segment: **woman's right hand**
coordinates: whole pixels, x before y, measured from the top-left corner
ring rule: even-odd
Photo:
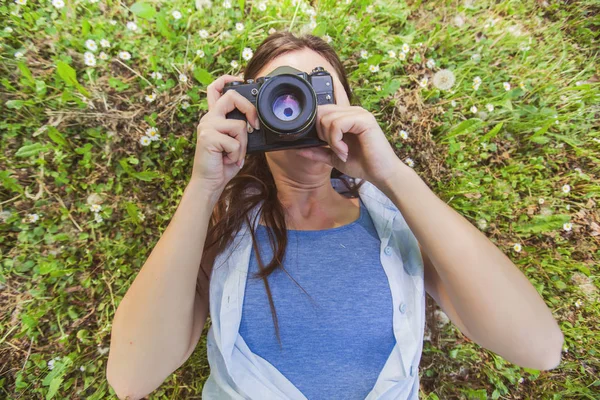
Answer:
[[[201,119],[197,128],[197,140],[192,177],[192,181],[201,183],[205,189],[220,195],[225,186],[241,169],[246,153],[248,138],[246,121],[225,118],[228,113],[236,109],[245,114],[247,120],[254,129],[258,129],[258,117],[255,106],[251,102],[232,89],[222,96],[223,89],[226,83],[241,79],[237,76],[224,75],[219,78],[207,87],[208,111]]]

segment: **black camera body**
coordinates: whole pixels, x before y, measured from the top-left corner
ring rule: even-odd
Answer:
[[[309,74],[287,66],[277,68],[269,74],[254,80],[231,82],[225,85],[223,94],[230,90],[235,90],[255,105],[260,123],[260,129],[254,130],[249,126],[247,154],[294,148],[321,146],[328,144],[317,136],[316,123],[317,105],[335,104],[332,76],[323,67],[317,67]],[[228,119],[246,120],[245,115],[237,109],[227,114]]]

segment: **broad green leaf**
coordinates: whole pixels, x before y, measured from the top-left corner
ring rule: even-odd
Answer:
[[[206,70],[202,68],[195,68],[193,72],[195,79],[199,82],[204,85],[209,85],[214,79],[214,78],[211,73]]]
[[[534,216],[529,222],[522,224],[518,225],[514,228],[516,232],[523,233],[530,233],[535,234],[543,232],[548,232],[562,228],[563,224],[570,220],[570,216],[563,214],[558,214],[556,215],[544,216],[538,215]]]
[[[27,66],[23,61],[21,61],[17,63],[18,70],[19,69],[20,70],[23,77],[27,79],[30,83],[34,84],[34,79],[31,73],[31,72]]]
[[[139,208],[134,203],[128,202],[125,205],[127,213],[132,220],[135,224],[139,224],[141,221]]]
[[[555,287],[561,290],[563,290],[567,288],[567,287],[566,283],[561,280],[559,280],[554,282]]]
[[[81,84],[77,81],[76,72],[70,65],[62,61],[57,61],[57,72],[59,76],[68,86],[72,86],[76,87],[78,91],[87,97],[91,96],[88,91],[80,85]]]
[[[19,149],[15,154],[16,157],[29,157],[34,156],[40,153],[40,152],[48,150],[48,148],[42,144],[40,143],[35,143],[33,144],[25,145],[20,148]]]
[[[503,127],[503,122],[501,122],[497,124],[492,129],[481,138],[481,141],[486,141],[495,137]]]
[[[156,27],[160,34],[167,38],[171,39],[174,35],[170,28],[165,16],[162,12],[156,15]]]
[[[447,141],[448,139],[456,137],[462,134],[466,134],[479,128],[482,123],[482,120],[478,118],[471,118],[473,119],[466,120],[462,122],[453,128],[442,140]]]
[[[131,10],[136,16],[147,19],[152,19],[156,14],[157,13],[155,8],[150,4],[145,2],[137,2],[131,6]]]
[[[161,175],[158,172],[154,171],[144,171],[142,172],[135,172],[130,175],[134,176],[134,177],[143,181],[151,181]]]
[[[370,56],[367,61],[368,64],[371,65],[378,65],[381,61],[383,57],[381,54],[376,54],[371,56]]]
[[[327,25],[323,22],[321,22],[317,24],[317,25],[313,30],[312,34],[319,37],[325,35],[325,34],[327,31]]]
[[[384,86],[384,87],[381,92],[381,96],[387,96],[391,95],[397,91],[400,87],[401,86],[401,82],[399,80],[395,79],[390,81]]]
[[[6,188],[6,189],[19,193],[23,193],[23,189],[18,183],[18,181],[10,176],[10,171],[4,170],[5,171],[0,171],[0,182],[2,183],[2,187]]]
[[[68,143],[66,139],[56,128],[52,127],[48,127],[48,135],[50,139],[58,145],[68,147]]]
[[[534,138],[540,137],[544,135],[552,125],[554,123],[553,121],[549,121],[536,131],[534,133],[529,139],[530,141]]]
[[[23,106],[25,102],[26,101],[20,100],[10,100],[5,103],[5,104],[7,108],[12,109],[21,109]]]

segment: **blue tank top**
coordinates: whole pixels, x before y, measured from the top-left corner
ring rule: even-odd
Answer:
[[[258,267],[254,250],[252,250],[244,297],[239,333],[252,352],[272,364],[310,400],[323,399],[364,399],[374,386],[379,375],[396,343],[392,327],[393,307],[389,282],[380,261],[380,240],[366,207],[360,199],[360,217],[350,224],[330,229],[311,231],[288,230],[288,245],[283,265],[298,284],[279,268],[267,278],[277,314],[282,348],[277,340],[268,299],[263,281],[254,277]],[[265,226],[257,225],[257,240],[263,262],[268,263],[273,255]]]

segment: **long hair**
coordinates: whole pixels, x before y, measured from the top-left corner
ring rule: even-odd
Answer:
[[[284,208],[278,197],[275,181],[269,167],[264,153],[247,155],[242,169],[227,184],[215,206],[209,222],[200,271],[204,274],[205,282],[209,282],[214,257],[224,251],[232,242],[245,220],[249,227],[259,270],[253,278],[263,280],[268,298],[278,341],[281,346],[277,316],[267,277],[280,267],[287,273],[282,265],[285,255],[288,239]],[[273,59],[285,53],[305,49],[311,49],[327,60],[334,68],[350,100],[354,100],[343,65],[334,49],[318,37],[311,35],[297,37],[287,31],[270,35],[259,46],[245,69],[244,79],[256,79],[261,68]],[[254,230],[255,221],[250,221],[250,212],[262,202],[255,217],[262,217],[266,225],[272,229],[267,229],[270,244],[273,251],[273,257],[266,265],[261,257]],[[334,168],[331,177],[338,177],[348,189],[348,197],[358,197],[358,189],[364,181],[355,184]]]

